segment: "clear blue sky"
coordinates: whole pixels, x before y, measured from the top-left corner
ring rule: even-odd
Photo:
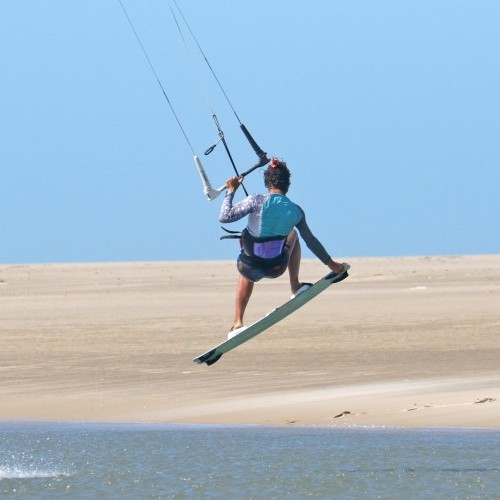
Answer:
[[[246,2],[177,0],[243,122],[269,154],[284,157],[293,173],[290,197],[305,209],[311,227],[334,257],[500,253],[500,3],[496,0],[359,0],[254,0]],[[0,5],[0,157],[1,179],[0,214],[0,263],[232,259],[238,254],[235,242],[219,241],[218,212],[222,198],[207,202],[187,145],[116,0],[3,0]],[[168,0],[123,0],[193,145],[199,155],[218,138],[205,97],[217,113],[239,168],[244,171],[257,160],[238,128],[238,124],[196,51],[185,49],[171,15]],[[214,184],[220,186],[233,172],[221,146],[203,162]],[[262,191],[262,173],[256,172],[245,181],[249,192]]]

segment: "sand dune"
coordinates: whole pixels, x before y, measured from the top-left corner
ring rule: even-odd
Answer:
[[[0,418],[111,421],[286,424],[291,425],[320,424],[336,426],[373,425],[500,427],[500,255],[346,259],[352,266],[350,279],[335,285],[283,322],[225,356],[212,367],[194,365],[191,359],[224,339],[231,325],[236,273],[234,262],[188,262],[16,265],[0,265]],[[246,319],[252,322],[290,296],[286,277],[257,284]],[[303,281],[315,281],[328,270],[318,261],[305,260],[301,272]]]

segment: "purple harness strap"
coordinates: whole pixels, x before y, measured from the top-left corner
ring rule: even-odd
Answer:
[[[285,243],[285,240],[274,240],[262,242],[254,242],[253,248],[253,252],[255,256],[266,259],[269,259],[277,257],[282,254]]]

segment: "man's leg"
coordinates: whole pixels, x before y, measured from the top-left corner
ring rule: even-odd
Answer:
[[[299,280],[299,273],[301,258],[301,248],[299,239],[295,228],[289,235],[287,239],[287,244],[289,255],[288,272],[289,270],[290,284],[292,293],[294,293],[300,288],[302,284]]]
[[[235,306],[235,315],[233,327],[234,330],[243,326],[243,319],[246,308],[254,287],[254,282],[249,280],[240,274],[238,281],[237,288]]]

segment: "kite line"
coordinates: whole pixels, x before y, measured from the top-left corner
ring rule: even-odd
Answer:
[[[256,142],[246,127],[241,121],[234,107],[194,33],[175,0],[174,4],[190,34],[203,57],[227,102],[234,114],[239,124],[240,128],[259,159],[258,163],[253,166],[241,174],[238,171],[216,114],[212,111],[212,117],[217,128],[219,137],[218,141],[211,146],[205,151],[205,155],[210,154],[219,142],[222,142],[235,173],[239,177],[244,177],[269,162],[267,155]],[[213,188],[204,169],[200,159],[196,154],[193,146],[166,91],[134,25],[122,1],[118,0],[122,10],[128,22],[146,60],[151,70],[188,145],[193,155],[195,164],[201,178],[205,193],[210,201],[214,199],[227,188],[225,184],[218,189]],[[187,44],[174,11],[170,4],[170,9],[182,39],[187,49]],[[242,186],[247,196],[248,194],[244,186]]]

